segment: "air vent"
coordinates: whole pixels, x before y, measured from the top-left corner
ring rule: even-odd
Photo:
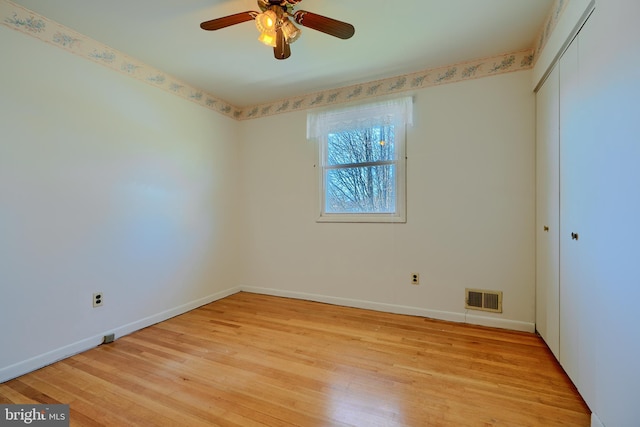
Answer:
[[[466,289],[465,308],[479,310],[502,313],[502,291],[496,291],[472,289]]]

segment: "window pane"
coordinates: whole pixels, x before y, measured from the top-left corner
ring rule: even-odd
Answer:
[[[327,165],[331,166],[336,165],[363,163],[391,160],[395,160],[396,156],[395,151],[395,138],[393,126],[382,126],[364,129],[350,130],[329,134],[327,144]]]
[[[396,165],[391,165],[359,167],[332,169],[326,171],[325,180],[326,191],[325,208],[325,213],[396,213],[395,199],[396,183]]]

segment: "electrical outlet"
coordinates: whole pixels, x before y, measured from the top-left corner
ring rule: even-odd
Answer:
[[[93,294],[93,307],[99,307],[103,305],[103,294],[100,292]]]
[[[411,284],[414,285],[419,285],[419,273],[411,273]]]

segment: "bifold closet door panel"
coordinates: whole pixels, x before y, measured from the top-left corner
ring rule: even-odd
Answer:
[[[594,334],[597,329],[597,320],[601,313],[593,270],[599,261],[593,257],[593,231],[596,226],[594,215],[598,207],[594,206],[594,191],[597,185],[598,173],[594,156],[596,141],[593,136],[593,129],[597,118],[590,115],[589,110],[593,97],[593,88],[586,81],[588,57],[599,54],[583,43],[584,33],[590,31],[590,23],[587,22],[560,60],[560,362],[588,404],[595,403],[598,342]]]
[[[580,107],[579,102],[579,52],[576,38],[562,56],[559,63],[560,109],[560,256],[560,339],[560,362],[564,369],[577,387],[580,388],[579,374],[581,297],[579,271],[580,259],[575,242],[570,235],[579,231],[575,222],[575,208],[578,201],[576,190],[579,184],[578,168],[579,146]]]
[[[537,132],[536,153],[536,328],[557,359],[559,359],[559,338],[560,332],[559,313],[559,210],[559,69],[556,65],[536,95]]]

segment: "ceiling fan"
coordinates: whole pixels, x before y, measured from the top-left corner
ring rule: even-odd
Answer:
[[[258,0],[257,4],[262,12],[247,11],[203,22],[199,26],[204,30],[213,31],[255,19],[256,26],[260,32],[259,40],[265,44],[274,47],[274,57],[281,60],[287,58],[291,55],[290,44],[299,38],[301,30],[294,25],[289,18],[293,18],[297,24],[343,39],[348,39],[354,35],[355,29],[351,24],[302,10],[294,11],[295,5],[303,0]]]

